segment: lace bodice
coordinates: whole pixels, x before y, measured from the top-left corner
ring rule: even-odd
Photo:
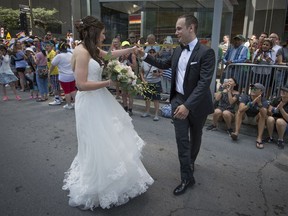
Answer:
[[[100,66],[98,62],[91,58],[88,65],[88,80],[91,81],[101,81],[102,79],[102,75],[103,67]]]

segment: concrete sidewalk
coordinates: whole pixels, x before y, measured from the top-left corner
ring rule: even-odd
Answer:
[[[257,126],[252,125],[242,124],[240,132],[240,137],[241,135],[242,134],[247,135],[255,138],[256,140],[257,132]],[[145,110],[145,101],[144,99],[140,97],[136,97],[135,99],[134,97],[133,110],[140,112],[144,112]],[[224,131],[226,130],[226,126],[224,122],[219,122],[219,126],[218,130],[222,130]],[[207,118],[206,125],[212,124],[213,116],[211,113]],[[164,105],[168,104],[170,103],[166,102],[167,95],[164,95],[165,99],[160,101],[160,108]],[[152,101],[151,104],[150,113],[153,114],[154,112],[154,105]],[[268,136],[267,130],[265,130],[263,136],[264,139],[267,135]],[[120,103],[122,104],[122,99],[121,98],[116,100]],[[161,111],[159,111],[159,116],[161,116]]]

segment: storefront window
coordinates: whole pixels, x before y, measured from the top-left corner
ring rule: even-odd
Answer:
[[[131,32],[135,33],[137,40],[142,39],[146,40],[147,35],[154,34],[158,43],[161,43],[167,36],[171,36],[174,42],[177,43],[177,40],[175,36],[175,24],[178,17],[184,13],[193,12],[198,19],[200,24],[198,28],[198,33],[197,35],[200,39],[202,43],[209,43],[211,38],[213,21],[213,9],[214,1],[193,1],[189,0],[167,1],[112,1],[104,0],[105,2],[100,1],[101,13],[101,18],[106,27],[106,39],[105,43],[107,44],[111,43],[112,39],[117,36],[121,38],[121,41],[126,40]]]

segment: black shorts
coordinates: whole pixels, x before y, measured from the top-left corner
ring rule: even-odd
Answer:
[[[19,67],[21,68],[16,68],[17,73],[22,72],[20,73],[24,73],[26,69],[27,68]]]
[[[149,91],[150,89],[152,93],[148,92],[144,93],[144,96],[147,98],[145,99],[155,100],[159,100],[161,99],[161,95],[160,94],[162,90],[161,81],[157,83],[149,83]]]
[[[246,112],[246,115],[249,117],[254,117],[258,115],[259,111],[258,109],[257,111],[254,109],[249,108]]]

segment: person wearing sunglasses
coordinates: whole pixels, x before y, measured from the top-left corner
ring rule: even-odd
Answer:
[[[129,39],[128,39],[130,43],[130,45],[136,45],[137,42],[135,33],[133,32],[132,31],[129,35]]]
[[[265,126],[265,121],[267,114],[268,102],[264,96],[262,95],[265,91],[265,87],[260,83],[250,84],[250,95],[243,93],[240,97],[239,102],[240,100],[239,108],[236,114],[235,121],[235,132],[231,133],[231,137],[235,142],[238,138],[238,137],[242,123],[242,121],[249,124],[256,125],[258,126],[258,133],[256,141],[256,148],[261,149],[265,148],[264,147],[262,140],[263,133]]]

